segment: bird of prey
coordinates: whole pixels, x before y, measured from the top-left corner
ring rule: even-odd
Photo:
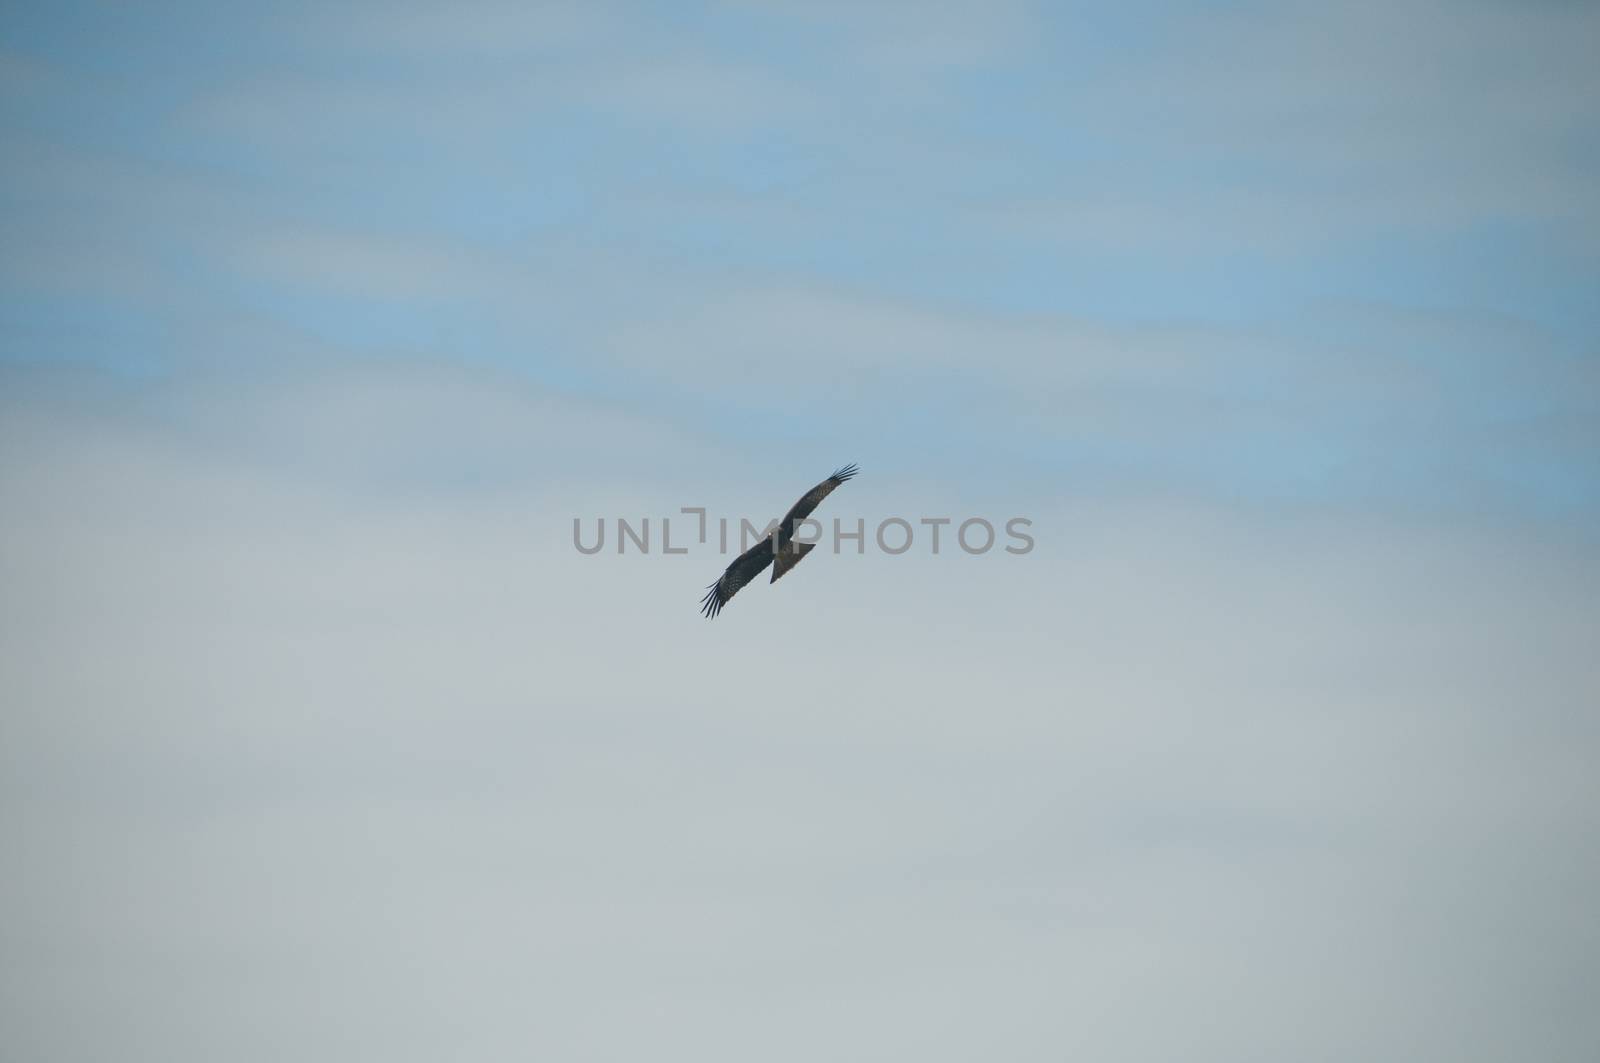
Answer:
[[[801,561],[816,545],[792,542],[797,524],[812,513],[821,502],[838,486],[855,476],[858,470],[854,463],[839,469],[800,498],[786,514],[776,532],[776,555],[773,535],[767,535],[731,563],[719,579],[711,585],[701,603],[703,616],[714,618],[735,594],[770,565],[774,565],[770,582],[774,582]]]

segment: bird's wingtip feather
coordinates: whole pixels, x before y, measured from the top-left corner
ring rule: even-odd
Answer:
[[[719,591],[721,579],[708,586],[707,592],[701,601],[701,610],[703,615],[708,618],[716,618],[725,602],[720,596]]]

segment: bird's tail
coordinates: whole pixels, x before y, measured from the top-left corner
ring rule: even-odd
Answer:
[[[791,541],[777,553],[769,582],[774,582],[800,562],[808,552],[812,550],[816,544],[812,543],[800,543]]]

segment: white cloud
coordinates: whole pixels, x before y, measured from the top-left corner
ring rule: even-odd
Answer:
[[[1589,246],[1597,233],[1596,183],[1585,145],[1592,140],[1595,76],[1587,45],[1598,30],[1591,7],[1424,3],[1276,5],[1270,9],[1203,10],[1151,20],[1148,48],[1083,58],[1037,108],[1036,118],[1054,118],[1067,148],[1084,139],[1069,161],[1042,160],[1057,176],[1048,192],[995,201],[992,217],[1017,232],[1121,251],[1176,249],[1207,256],[1225,247],[1290,255],[1396,232],[1429,235],[1510,221],[1543,224]]]
[[[476,0],[446,8],[424,3],[345,4],[317,8],[301,26],[305,43],[364,54],[402,58],[460,59],[478,61],[537,56],[554,51],[599,44],[623,29],[617,12],[602,4],[545,3],[535,5]]]
[[[415,241],[298,227],[283,227],[251,234],[234,251],[238,268],[256,276],[326,293],[391,300],[460,299],[492,281],[508,281],[511,271],[505,263],[496,271],[483,264],[484,255]]]
[[[786,504],[793,457],[759,453],[665,489],[637,469],[638,445],[598,454],[539,427],[541,398],[462,374],[373,370],[287,381],[244,380],[100,400],[39,397],[0,412],[6,596],[0,606],[5,844],[16,869],[0,886],[8,958],[3,1038],[35,1059],[76,1055],[347,1058],[353,1043],[391,1058],[550,1056],[811,1059],[844,1042],[865,1054],[964,1059],[999,1045],[1013,1059],[1298,1056],[1370,1059],[1584,1057],[1600,1040],[1580,993],[1596,974],[1585,913],[1600,876],[1592,856],[1596,567],[1588,548],[1539,533],[1379,520],[1270,519],[1163,504],[1064,507],[1036,499],[1039,548],[1028,557],[817,556],[779,585],[749,587],[714,624],[700,620],[693,600],[723,559],[578,557],[568,541],[573,510],[630,515],[748,498]],[[415,454],[465,438],[460,467],[506,448],[539,457],[544,472],[515,486],[440,493],[435,485],[273,464],[273,452]],[[869,471],[828,500],[823,515],[855,515],[906,495]],[[695,461],[693,444],[633,425],[661,464]]]
[[[930,409],[951,411],[944,434],[983,454],[1002,440],[1039,455],[1058,453],[1062,441],[1091,446],[1112,463],[1158,461],[1166,478],[1191,457],[1245,475],[1273,462],[1302,463],[1306,480],[1334,490],[1394,489],[1393,475],[1435,496],[1486,491],[1485,464],[1518,454],[1508,465],[1575,472],[1600,443],[1583,425],[1594,421],[1593,362],[1537,326],[1484,314],[1403,312],[1389,307],[1331,304],[1289,320],[1233,328],[1193,322],[1119,326],[1060,315],[993,315],[824,287],[776,284],[690,293],[658,311],[618,321],[604,348],[632,372],[665,389],[781,412],[799,409],[884,423]],[[1334,453],[1343,469],[1319,469],[1310,451]]]

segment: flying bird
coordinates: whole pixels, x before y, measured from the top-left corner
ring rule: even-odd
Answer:
[[[733,561],[718,580],[710,586],[701,603],[703,616],[714,618],[734,595],[770,565],[774,566],[770,582],[774,582],[800,562],[816,545],[792,542],[799,521],[809,516],[836,487],[854,477],[858,470],[854,463],[839,469],[800,498],[786,514],[776,532],[776,555],[772,535],[765,536],[756,544]]]

